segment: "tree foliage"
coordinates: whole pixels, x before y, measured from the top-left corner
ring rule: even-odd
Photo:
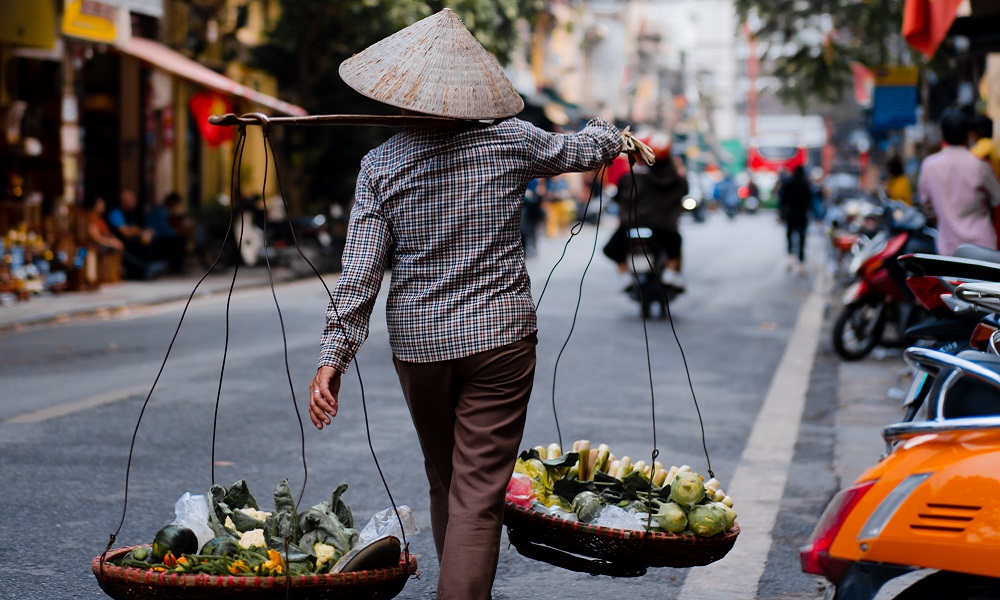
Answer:
[[[776,93],[779,99],[804,107],[810,99],[833,103],[839,101],[847,90],[852,89],[852,63],[859,63],[868,67],[911,60],[911,52],[900,36],[904,0],[735,0],[737,15],[742,22],[751,23],[751,33],[766,46],[764,59],[770,63],[780,86]]]
[[[486,48],[495,54],[502,64],[508,60],[516,46],[516,22],[522,18],[532,18],[542,6],[540,0],[349,0],[281,0],[281,16],[269,32],[267,43],[252,49],[253,66],[274,75],[284,96],[313,114],[338,114],[389,113],[392,109],[363,97],[341,81],[337,70],[343,60],[403,28],[446,7],[453,10]],[[326,127],[291,127],[286,134],[293,169],[301,187],[310,195],[307,201],[319,205],[331,202],[347,203],[353,195],[353,178],[363,155],[393,132],[375,127]]]

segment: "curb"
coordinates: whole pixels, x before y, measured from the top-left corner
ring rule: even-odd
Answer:
[[[198,279],[191,281],[190,288],[183,292],[166,292],[161,296],[150,297],[146,299],[109,301],[108,303],[95,306],[63,310],[54,310],[48,313],[17,318],[9,322],[0,322],[0,335],[10,332],[47,325],[66,323],[79,319],[96,316],[113,315],[126,312],[131,309],[154,306],[201,297],[208,297],[230,293],[229,284],[221,287],[203,286],[192,294]],[[232,288],[233,292],[271,286],[271,282],[266,277],[259,281],[245,281],[241,283],[238,279]],[[303,280],[305,277],[277,275],[274,282],[276,286]],[[74,294],[80,292],[68,292]]]

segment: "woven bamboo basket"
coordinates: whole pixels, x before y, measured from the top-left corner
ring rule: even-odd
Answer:
[[[709,538],[686,535],[616,529],[558,519],[507,501],[504,522],[507,527],[509,541],[522,555],[574,571],[623,577],[644,575],[649,567],[669,567],[682,568],[708,565],[723,558],[733,548],[740,530],[737,523],[727,532]]]
[[[109,562],[124,555],[135,546],[115,549],[107,553],[102,573],[100,555],[92,560],[92,569],[101,587],[108,596],[117,600],[210,600],[229,599],[252,600],[283,600],[289,597],[298,600],[377,600],[395,598],[403,588],[409,576],[417,572],[416,557],[411,553],[407,564],[405,554],[401,556],[399,567],[338,574],[324,574],[287,577],[281,576],[249,577],[172,573],[136,568],[122,568]]]

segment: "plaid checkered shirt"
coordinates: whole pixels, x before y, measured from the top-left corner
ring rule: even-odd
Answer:
[[[368,334],[370,316],[387,267],[392,270],[385,314],[392,351],[401,361],[421,363],[461,358],[518,341],[536,330],[536,318],[520,234],[521,214],[526,183],[535,178],[596,169],[620,154],[622,134],[613,126],[596,118],[576,134],[552,134],[513,117],[488,127],[452,131],[407,129],[365,155],[360,168],[343,257],[343,270],[333,290],[318,363],[344,371]]]

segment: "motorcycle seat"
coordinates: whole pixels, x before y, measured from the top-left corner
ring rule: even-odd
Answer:
[[[952,255],[958,258],[965,258],[1000,264],[1000,250],[993,249],[973,244],[961,244],[956,249]]]

